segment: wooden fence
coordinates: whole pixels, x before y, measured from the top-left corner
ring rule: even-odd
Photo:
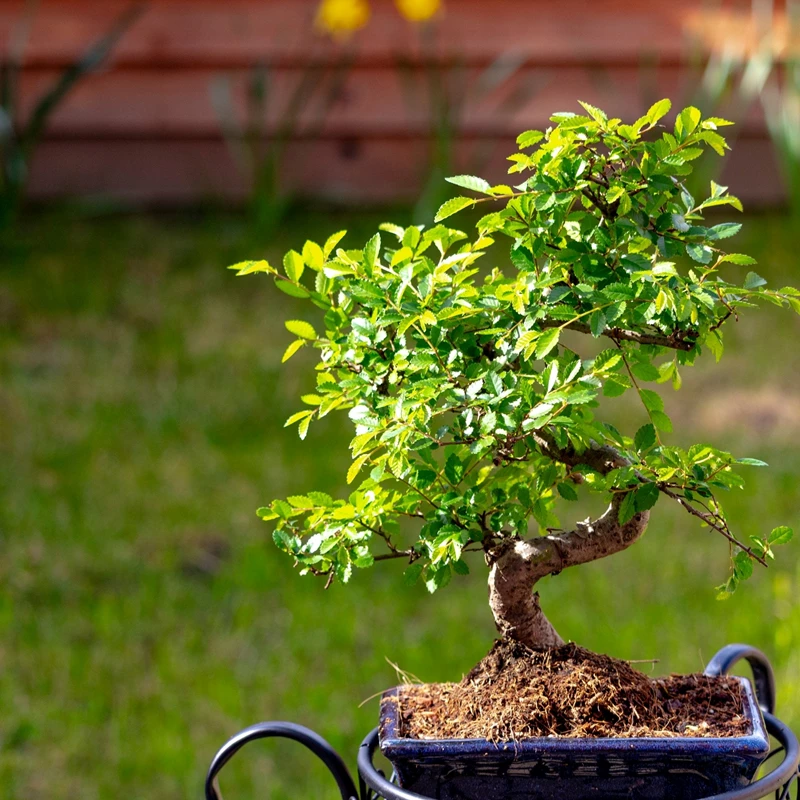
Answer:
[[[431,114],[425,91],[410,96],[404,88],[415,75],[417,87],[431,74],[429,51],[459,85],[471,88],[458,124],[457,167],[466,170],[478,164],[491,177],[501,178],[516,132],[545,124],[550,111],[574,109],[577,97],[629,118],[661,96],[690,100],[697,82],[698,44],[741,17],[735,6],[724,6],[709,18],[708,3],[691,0],[656,3],[627,0],[449,0],[426,49],[419,29],[401,18],[390,0],[373,0],[370,23],[346,44],[332,45],[312,29],[316,0],[149,0],[143,14],[123,38],[106,68],[82,81],[55,115],[32,167],[31,193],[36,196],[99,195],[152,204],[178,204],[213,198],[241,198],[246,184],[223,140],[210,86],[228,78],[239,117],[244,111],[246,78],[255,65],[266,65],[272,81],[267,131],[273,133],[295,85],[313,64],[335,64],[344,52],[351,63],[319,130],[312,125],[309,109],[286,151],[283,180],[296,191],[347,202],[375,202],[411,198],[418,193],[430,152]],[[22,106],[26,109],[55,76],[127,6],[117,0],[42,0],[33,21],[22,76]],[[727,176],[752,201],[772,201],[780,185],[762,123],[754,116],[741,127]],[[0,41],[5,42],[22,13],[22,2],[0,0]],[[486,91],[479,98],[475,90],[484,83]]]

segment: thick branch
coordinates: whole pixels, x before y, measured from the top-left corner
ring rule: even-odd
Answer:
[[[498,630],[505,636],[516,639],[531,647],[557,646],[562,640],[541,610],[538,595],[532,591],[536,582],[547,575],[558,573],[565,568],[593,561],[624,550],[643,534],[649,519],[649,512],[638,513],[627,523],[619,523],[619,509],[626,493],[616,493],[607,511],[597,519],[578,523],[573,531],[557,532],[527,540],[510,540],[503,543],[491,555],[491,567],[489,579],[489,600]],[[628,460],[612,447],[597,444],[580,453],[571,448],[561,449],[544,429],[532,434],[543,454],[571,468],[584,463],[603,474],[628,464]]]
[[[649,519],[649,512],[638,512],[628,523],[620,524],[618,514],[625,493],[615,495],[607,511],[596,520],[587,520],[577,524],[574,530],[526,540],[510,540],[504,543],[492,554],[489,581],[489,600],[497,628],[503,636],[511,637],[533,648],[555,646],[564,642],[540,609],[538,594],[532,592],[535,583],[546,575],[555,574],[565,568],[593,561],[619,552],[630,546],[644,533]]]
[[[682,338],[677,335],[669,335],[650,334],[616,328],[606,328],[601,334],[617,342],[624,340],[644,345],[655,345],[682,351],[690,351],[695,345],[694,340]],[[543,328],[563,327],[567,329],[587,334],[591,333],[590,325],[577,321],[565,324],[556,320],[547,320],[540,323]]]

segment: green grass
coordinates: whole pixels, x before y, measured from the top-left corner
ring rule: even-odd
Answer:
[[[139,798],[150,800],[199,797],[208,760],[228,735],[255,720],[277,718],[307,723],[329,738],[352,765],[359,740],[376,722],[377,702],[359,703],[397,680],[387,659],[425,680],[458,679],[487,650],[493,634],[481,564],[438,596],[403,587],[397,564],[361,573],[351,586],[324,591],[321,582],[296,576],[253,511],[272,497],[311,488],[341,492],[348,461],[348,422],[334,415],[312,428],[304,444],[282,426],[311,385],[300,354],[283,370],[278,363],[289,338],[281,323],[286,316],[308,316],[310,310],[277,292],[264,277],[234,278],[225,265],[262,254],[235,218],[180,217],[74,220],[50,215],[29,220],[0,254],[0,607],[0,787],[8,800]],[[624,658],[659,658],[654,672],[695,671],[724,643],[743,640],[764,648],[777,667],[780,715],[800,725],[800,572],[797,542],[725,603],[713,599],[728,565],[725,543],[681,512],[659,505],[644,540],[622,555],[551,578],[541,588],[544,605],[562,633],[586,646]],[[683,441],[696,437],[772,463],[727,503],[735,529],[745,536],[780,523],[796,524],[800,493],[800,373],[796,346],[800,321],[788,312],[770,308],[749,314],[728,338],[727,358],[686,374],[685,388],[667,401]],[[228,799],[335,797],[331,782],[296,745],[254,744],[222,777]],[[796,279],[797,243],[786,220],[753,218],[741,247],[759,255],[761,273],[777,285]],[[318,213],[290,218],[268,255],[349,224],[343,215]],[[639,410],[630,405],[620,418],[630,431],[641,423]],[[382,214],[366,214],[359,223],[362,239]]]

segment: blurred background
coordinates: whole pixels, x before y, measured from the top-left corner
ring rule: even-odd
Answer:
[[[290,719],[317,728],[353,763],[359,741],[377,722],[375,693],[397,681],[389,660],[426,681],[457,680],[486,652],[494,635],[481,566],[434,597],[401,583],[401,566],[363,572],[351,586],[330,588],[296,575],[253,511],[272,498],[311,489],[344,492],[350,423],[330,415],[302,442],[282,426],[312,382],[302,353],[281,369],[286,316],[313,319],[313,311],[256,277],[235,279],[224,267],[246,258],[279,258],[285,250],[346,227],[358,247],[381,221],[428,221],[449,190],[442,177],[468,171],[501,183],[516,134],[583,100],[630,120],[664,96],[736,120],[724,169],[713,153],[692,180],[698,194],[715,178],[743,199],[748,213],[736,248],[759,258],[758,272],[776,286],[797,282],[800,230],[800,4],[791,2],[448,0],[157,0],[131,5],[113,0],[0,0],[0,783],[0,796],[11,799],[199,798],[205,769],[216,748],[238,728],[260,719]],[[800,726],[800,560],[796,543],[724,603],[713,597],[728,568],[725,543],[668,508],[659,507],[642,542],[624,554],[552,578],[541,590],[548,614],[565,637],[624,659],[657,659],[652,674],[698,671],[722,644],[743,640],[765,649],[778,669],[779,715]],[[703,440],[771,463],[726,503],[733,526],[743,537],[798,520],[800,461],[800,322],[784,310],[765,308],[751,311],[727,336],[724,361],[705,363],[667,403],[681,443]],[[253,746],[222,778],[227,798],[336,796],[326,777],[292,744]],[[639,426],[639,409],[613,411],[629,433]]]

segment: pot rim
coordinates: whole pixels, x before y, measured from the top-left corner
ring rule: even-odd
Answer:
[[[483,739],[417,739],[399,736],[398,704],[395,700],[403,687],[393,687],[382,694],[380,709],[380,749],[387,758],[399,757],[416,758],[449,754],[460,757],[512,753],[515,757],[560,752],[603,753],[636,751],[640,752],[685,753],[698,755],[702,753],[723,752],[727,755],[748,757],[766,756],[770,748],[769,736],[751,683],[746,677],[730,676],[740,682],[744,695],[743,713],[751,725],[751,733],[742,736],[720,737],[586,737],[582,738],[552,737],[537,737],[516,742],[493,742]]]

